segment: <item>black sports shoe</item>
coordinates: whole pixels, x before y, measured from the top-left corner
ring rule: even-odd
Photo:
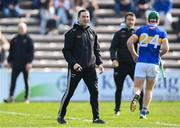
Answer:
[[[102,120],[97,118],[98,119],[94,119],[93,122],[93,123],[100,124],[105,124],[105,121]]]
[[[149,115],[150,112],[147,110],[146,114]]]
[[[130,107],[130,109],[133,113],[135,110],[139,99],[139,95],[136,94],[131,102]]]
[[[8,99],[4,99],[5,104],[6,103],[10,103],[14,102],[14,99],[10,97],[6,98]]]
[[[57,118],[57,122],[60,124],[67,124],[66,120],[63,118]]]

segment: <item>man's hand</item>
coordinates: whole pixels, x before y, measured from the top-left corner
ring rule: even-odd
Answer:
[[[103,64],[101,64],[98,66],[99,70],[99,74],[101,74],[105,71],[104,70]]]
[[[117,60],[113,60],[112,62],[112,66],[115,68],[119,67],[119,62]]]
[[[136,63],[137,59],[138,59],[138,55],[136,54],[132,56],[135,63]]]
[[[79,71],[78,72],[82,71],[82,68],[77,62],[73,67],[75,71]]]
[[[28,63],[27,63],[25,68],[27,69],[25,70],[28,70],[32,68],[32,64]]]
[[[11,68],[11,64],[10,63],[6,63],[5,61],[4,66],[4,67],[9,68]]]

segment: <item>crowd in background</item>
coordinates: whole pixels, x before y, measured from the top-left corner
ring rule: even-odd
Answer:
[[[32,0],[32,9],[37,9],[39,10],[40,26],[40,33],[42,34],[46,34],[58,28],[66,27],[70,26],[75,22],[76,16],[77,11],[78,11],[83,8],[86,8],[89,12],[90,10],[91,22],[92,20],[91,24],[94,25],[95,25],[95,17],[94,13],[97,8],[98,10],[98,4],[97,6],[96,0]],[[23,15],[28,16],[20,7],[20,0],[0,0],[0,10],[2,17],[20,17]]]
[[[135,13],[137,17],[141,18],[145,18],[147,15],[148,11],[153,10],[154,10],[160,13],[161,21],[164,25],[164,27],[168,27],[172,22],[172,17],[171,12],[173,5],[173,1],[171,0],[114,0],[115,2],[115,11],[117,16],[122,15],[126,12],[130,11]]]
[[[31,9],[35,9],[39,10],[40,26],[40,30],[38,31],[42,34],[45,34],[54,33],[58,34],[60,29],[67,29],[67,30],[76,22],[77,13],[80,9],[85,8],[90,12],[91,24],[91,26],[96,26],[96,17],[95,13],[99,8],[98,3],[97,5],[97,0],[32,0],[32,2]],[[138,18],[145,18],[149,10],[154,10],[160,13],[161,24],[162,24],[165,29],[172,26],[172,28],[176,31],[177,35],[177,41],[179,41],[180,39],[180,30],[179,26],[180,18],[179,16],[177,22],[173,22],[172,14],[173,1],[171,0],[114,0],[115,4],[114,5],[114,10],[117,17],[121,17],[127,12],[134,12]],[[25,13],[24,9],[21,8],[20,3],[23,0],[0,0],[0,13],[1,17],[17,17],[26,16],[29,15]],[[1,60],[3,60],[4,53],[4,49],[1,44],[0,52],[1,54]]]
[[[96,23],[95,11],[99,8],[96,0],[32,0],[32,9],[37,9],[39,10],[40,26],[40,33],[42,34],[46,34],[52,31],[57,32],[59,31],[54,31],[54,30],[63,28],[67,28],[68,29],[75,21],[76,23],[76,17],[77,11],[78,11],[83,8],[86,8],[90,13],[91,21],[91,25],[95,27]],[[145,18],[149,10],[154,10],[160,13],[161,19],[161,23],[165,25],[164,26],[165,28],[169,27],[172,23],[173,21],[172,17],[171,12],[173,5],[173,1],[171,0],[114,0],[115,4],[114,5],[115,14],[118,16],[122,16],[127,12],[134,12],[138,18]],[[0,9],[3,17],[19,17],[23,15],[27,16],[24,11],[20,7],[20,0],[0,0]]]
[[[40,30],[41,34],[46,34],[52,31],[52,30],[56,30],[56,28],[61,29],[62,27],[66,27],[71,26],[75,21],[76,23],[76,14],[80,9],[85,8],[90,11],[91,20],[92,20],[91,24],[94,25],[95,25],[95,17],[94,13],[97,8],[98,10],[98,4],[97,6],[96,0],[46,0],[39,2],[36,0],[34,0],[33,3],[33,8],[37,8],[40,9]]]
[[[165,29],[172,28],[174,30],[175,30],[177,37],[177,41],[180,41],[180,26],[179,28],[180,21],[180,17],[179,15],[178,20],[174,21],[173,20],[172,16],[173,0],[114,0],[115,4],[114,9],[117,16],[122,16],[127,12],[134,12],[138,18],[146,18],[148,14],[151,10],[153,10],[157,11],[160,15],[160,22],[163,26]]]

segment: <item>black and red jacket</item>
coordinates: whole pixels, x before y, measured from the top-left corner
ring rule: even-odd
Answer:
[[[97,38],[97,34],[88,26],[85,28],[76,23],[65,35],[65,41],[64,45],[63,52],[65,58],[68,63],[69,67],[71,67],[72,68],[75,63],[76,63],[80,64],[82,68],[96,67],[94,66],[102,64],[102,62],[100,52],[100,48],[99,43]]]
[[[135,29],[131,28],[133,29],[129,29],[126,27],[124,27],[122,28],[116,32],[115,33],[113,38],[111,42],[111,45],[109,51],[110,49],[110,55],[112,62],[115,59],[119,61],[120,63],[129,64],[134,64],[134,62],[130,53],[127,47],[127,41],[130,36],[135,32]],[[135,45],[135,49],[137,49],[137,45]]]

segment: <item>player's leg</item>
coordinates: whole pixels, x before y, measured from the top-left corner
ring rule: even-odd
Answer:
[[[130,109],[133,113],[135,110],[140,97],[140,94],[144,84],[145,78],[136,78],[135,76],[134,81],[134,90],[135,96],[134,96],[132,101],[131,102]]]
[[[17,78],[21,71],[16,69],[12,68],[11,81],[10,88],[10,92],[8,93],[10,93],[8,98],[3,100],[5,101],[3,102],[10,103],[8,102],[13,102],[13,97],[16,84],[16,82]]]
[[[106,123],[104,121],[100,119],[99,115],[99,111],[98,96],[98,80],[95,68],[90,68],[92,69],[87,69],[85,72],[83,79],[86,84],[90,94],[90,103],[92,108],[93,116],[93,123],[99,123],[101,124]]]
[[[142,88],[140,95],[139,102],[139,110],[141,110],[143,106],[143,104],[144,92]]]
[[[137,104],[138,100],[139,102],[140,94],[141,92],[145,81],[146,75],[145,71],[144,73],[144,67],[145,69],[144,63],[137,63],[135,68],[134,81],[134,90],[133,88],[135,95],[132,101],[131,102],[130,109],[132,112],[135,111]]]
[[[153,89],[155,85],[155,80],[153,79],[147,79],[147,81],[146,85],[144,98],[143,102],[143,106],[140,113],[140,118],[145,119],[147,118],[148,109],[152,99],[152,95]]]
[[[64,119],[64,118],[66,114],[66,109],[72,96],[73,96],[73,94],[78,84],[81,79],[81,72],[77,72],[73,70],[69,69],[68,70],[68,75],[67,88],[65,92],[63,98],[62,96],[60,111],[59,109],[58,116],[57,120],[59,124],[64,124],[67,122]]]
[[[25,85],[25,96],[24,97],[25,103],[29,103],[29,82],[28,81],[29,71],[24,69],[23,72],[24,81]]]
[[[129,68],[128,73],[130,76],[130,77],[134,82],[134,69],[135,71],[134,65],[131,65]],[[139,103],[139,110],[141,110],[143,105],[143,97],[144,95],[143,88],[140,94]]]
[[[122,92],[123,88],[123,84],[126,76],[127,75],[125,71],[124,71],[119,68],[115,68],[114,71],[114,79],[116,88],[115,95],[115,109],[114,110],[116,115],[119,115],[120,114],[121,100]]]
[[[154,86],[155,86],[159,71],[159,66],[157,65],[149,65],[147,69],[148,69],[147,72],[147,81],[145,91],[144,99],[143,103],[143,107],[140,113],[140,118],[148,118],[146,117],[147,115],[148,109],[152,99],[153,91]]]

